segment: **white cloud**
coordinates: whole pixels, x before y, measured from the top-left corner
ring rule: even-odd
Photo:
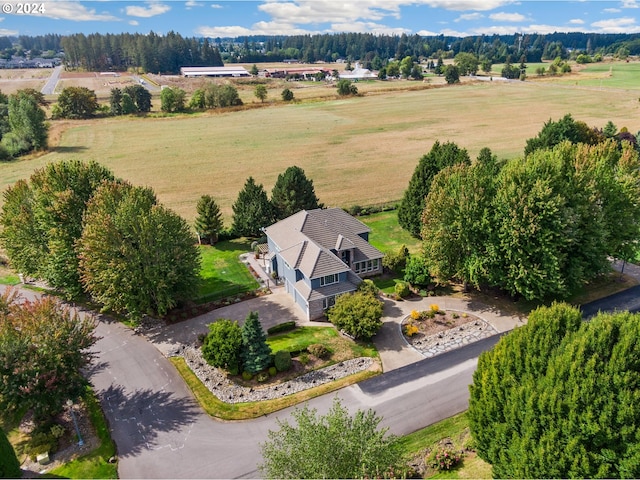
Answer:
[[[436,8],[442,8],[447,10],[460,11],[470,10],[481,11],[486,11],[495,9],[506,5],[513,4],[518,2],[514,0],[418,0],[415,2],[404,1],[403,4],[412,4],[414,3],[426,5]]]
[[[417,32],[416,31],[417,35],[424,36],[434,36],[439,35],[439,33],[427,30],[421,30]]]
[[[583,25],[585,22],[581,19],[570,19],[568,23],[572,25]]]
[[[475,13],[467,14],[462,14],[457,18],[453,21],[457,22],[464,21],[469,21],[478,20],[484,18],[484,15],[480,13],[476,12]]]
[[[224,8],[222,5],[216,4],[211,4],[211,8],[217,9],[221,9]]]
[[[366,33],[370,33],[378,35],[400,35],[403,33],[410,34],[412,30],[399,27],[391,27],[370,22],[356,22],[354,23],[332,23],[330,30],[333,33],[343,32]]]
[[[138,26],[139,24],[139,22],[135,20],[131,20],[127,23],[130,25],[134,26]]]
[[[194,0],[188,0],[185,4],[185,8],[188,10],[192,9],[194,7],[201,7],[205,5],[204,3],[201,3]]]
[[[35,16],[74,21],[119,21],[120,19],[107,12],[98,13],[95,9],[88,8],[78,1],[51,1],[46,3],[44,9],[44,13],[37,12],[30,15]],[[19,3],[14,0],[12,0],[8,3]]]
[[[172,8],[168,5],[153,1],[149,2],[146,2],[148,6],[127,6],[125,9],[127,15],[137,17],[148,18],[163,14],[169,11]]]
[[[592,23],[591,26],[596,28],[599,33],[637,33],[640,29],[636,24],[635,18],[629,17],[622,17],[620,18],[603,20]]]
[[[18,30],[0,29],[0,37],[7,36],[16,36],[20,33],[19,32]]]
[[[602,12],[609,13],[620,13],[622,10],[618,8],[607,8],[602,10],[604,11]]]
[[[526,20],[526,16],[516,13],[499,12],[489,15],[489,18],[495,21],[506,22],[522,22]]]
[[[638,5],[637,0],[623,0],[622,3],[622,8],[640,8],[640,5]]]

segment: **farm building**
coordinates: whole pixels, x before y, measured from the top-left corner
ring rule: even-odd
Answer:
[[[212,77],[251,77],[250,73],[242,66],[236,66],[228,67],[181,67],[181,74],[186,77],[197,77],[201,76]]]
[[[356,63],[354,70],[348,71],[340,72],[339,77],[340,79],[359,80],[364,80],[377,79],[377,73],[371,71],[367,69],[361,67],[359,63]]]

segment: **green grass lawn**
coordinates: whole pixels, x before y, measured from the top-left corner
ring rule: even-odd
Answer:
[[[372,245],[383,253],[390,252],[398,252],[402,245],[406,245],[410,253],[418,253],[420,249],[420,240],[415,238],[398,224],[397,215],[397,210],[392,210],[359,217],[357,218],[373,230],[369,235],[369,241]]]
[[[453,444],[455,450],[467,448],[473,443],[469,432],[467,414],[463,412],[400,438],[398,444],[404,456],[407,460],[420,453],[427,448],[437,447],[439,442],[444,439],[449,439]],[[436,472],[432,475],[429,475],[425,478],[474,478],[478,479],[491,478],[491,466],[478,457],[474,452],[467,452],[460,466],[452,471],[444,472]]]
[[[204,303],[256,289],[260,286],[247,267],[239,260],[239,255],[251,251],[250,242],[243,238],[219,242],[214,246],[203,245],[199,246],[201,257],[201,276],[202,280],[197,299],[197,303]]]
[[[296,351],[301,351],[313,344],[324,344],[332,353],[332,359],[338,361],[344,360],[357,357],[378,357],[377,349],[370,343],[356,342],[343,338],[332,325],[327,327],[299,327],[292,331],[286,333],[278,334],[268,337],[267,341],[273,352],[281,350]]]

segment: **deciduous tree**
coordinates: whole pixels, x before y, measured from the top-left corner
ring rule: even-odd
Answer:
[[[179,216],[157,203],[155,196],[150,189],[132,186],[125,183],[107,182],[100,187],[88,204],[84,229],[78,243],[81,278],[86,291],[107,309],[123,313],[135,318],[145,314],[162,316],[181,302],[191,299],[197,291],[199,279],[200,261],[195,239],[187,223]]]
[[[313,181],[307,178],[303,169],[297,166],[291,166],[286,169],[284,173],[280,174],[271,192],[271,202],[275,210],[276,219],[283,219],[301,210],[308,210],[320,208],[323,206],[319,201],[314,191]]]
[[[178,87],[163,88],[161,92],[161,111],[170,113],[183,111],[185,109],[186,93],[184,90]]]
[[[335,325],[338,329],[344,331],[355,338],[369,339],[377,333],[382,326],[383,303],[368,291],[364,290],[345,294],[338,296],[335,301],[335,305],[327,311],[327,316],[330,322]]]
[[[263,104],[267,96],[268,92],[266,86],[263,84],[257,84],[255,88],[254,93],[257,99],[258,98]]]
[[[46,115],[41,106],[39,92],[32,93],[30,88],[16,92],[9,97],[7,117],[10,131],[3,136],[2,143],[12,156],[17,156],[35,150],[46,149],[48,141],[48,125],[46,122]]]
[[[339,95],[343,96],[354,95],[358,95],[358,90],[356,86],[350,80],[346,79],[340,79],[337,83],[337,90]]]
[[[56,163],[51,163],[33,173],[28,182],[22,180],[5,191],[5,200],[0,217],[0,223],[3,227],[0,238],[14,268],[27,275],[46,280],[50,285],[63,291],[67,296],[71,297],[83,292],[78,273],[78,264],[75,245],[82,232],[84,215],[86,204],[103,180],[113,180],[113,175],[109,170],[95,162],[63,161]]]
[[[33,301],[22,301],[15,291],[7,290],[0,298],[0,406],[4,409],[34,409],[37,416],[42,417],[58,412],[67,400],[81,395],[87,383],[80,370],[87,366],[93,357],[89,350],[98,339],[94,336],[95,320],[88,315],[81,317],[53,297],[46,297]]]
[[[237,200],[232,206],[233,212],[233,226],[232,228],[236,235],[242,236],[257,237],[261,236],[261,229],[273,223],[275,219],[272,205],[262,184],[256,184],[253,177],[249,177],[245,183],[243,190],[239,192]]]
[[[85,87],[65,87],[58,97],[56,118],[81,119],[85,119],[91,117],[99,107],[96,92]]]
[[[263,459],[260,469],[267,478],[374,478],[402,474],[398,467],[401,462],[401,454],[395,443],[396,437],[387,434],[388,428],[379,428],[382,418],[375,415],[373,410],[364,411],[358,410],[352,417],[336,396],[331,408],[327,414],[322,416],[315,410],[306,406],[296,409],[292,415],[296,424],[292,425],[286,420],[278,420],[279,431],[269,431],[267,441],[260,446]]]

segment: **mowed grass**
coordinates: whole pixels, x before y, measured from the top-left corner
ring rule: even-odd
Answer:
[[[597,91],[569,84],[526,82],[485,82],[402,91],[382,91],[386,82],[375,83],[381,90],[359,97],[273,105],[234,112],[215,112],[166,118],[112,118],[72,122],[50,153],[38,157],[0,164],[0,190],[22,178],[28,178],[34,170],[50,162],[65,159],[97,160],[133,184],[153,187],[160,201],[189,221],[194,219],[197,200],[203,194],[211,194],[220,205],[227,222],[231,220],[231,207],[248,176],[252,176],[270,192],[279,174],[292,165],[299,165],[314,182],[317,195],[327,206],[365,205],[400,199],[420,157],[429,151],[435,141],[454,141],[475,157],[481,148],[488,147],[501,158],[520,156],[527,139],[536,135],[547,120],[560,118],[568,113],[590,125],[603,127],[608,120],[636,132],[640,120],[640,104],[635,96],[617,89]],[[414,88],[418,82],[407,82],[407,88]]]
[[[463,412],[400,438],[397,443],[407,460],[421,453],[426,449],[437,448],[441,440],[447,439],[452,442],[454,450],[461,450],[468,446],[471,441],[468,425],[467,412]],[[491,471],[491,466],[478,457],[474,452],[466,452],[460,466],[451,471],[437,472],[433,475],[429,475],[425,478],[492,478]]]
[[[390,252],[397,253],[404,244],[408,249],[411,254],[420,252],[420,240],[415,238],[399,225],[397,217],[397,210],[388,211],[359,217],[357,218],[373,230],[369,233],[369,243],[379,250],[384,253]]]
[[[256,289],[260,286],[246,266],[239,260],[239,255],[251,251],[250,243],[243,238],[220,242],[214,246],[204,245],[199,246],[201,257],[201,281],[197,301],[203,303]]]

